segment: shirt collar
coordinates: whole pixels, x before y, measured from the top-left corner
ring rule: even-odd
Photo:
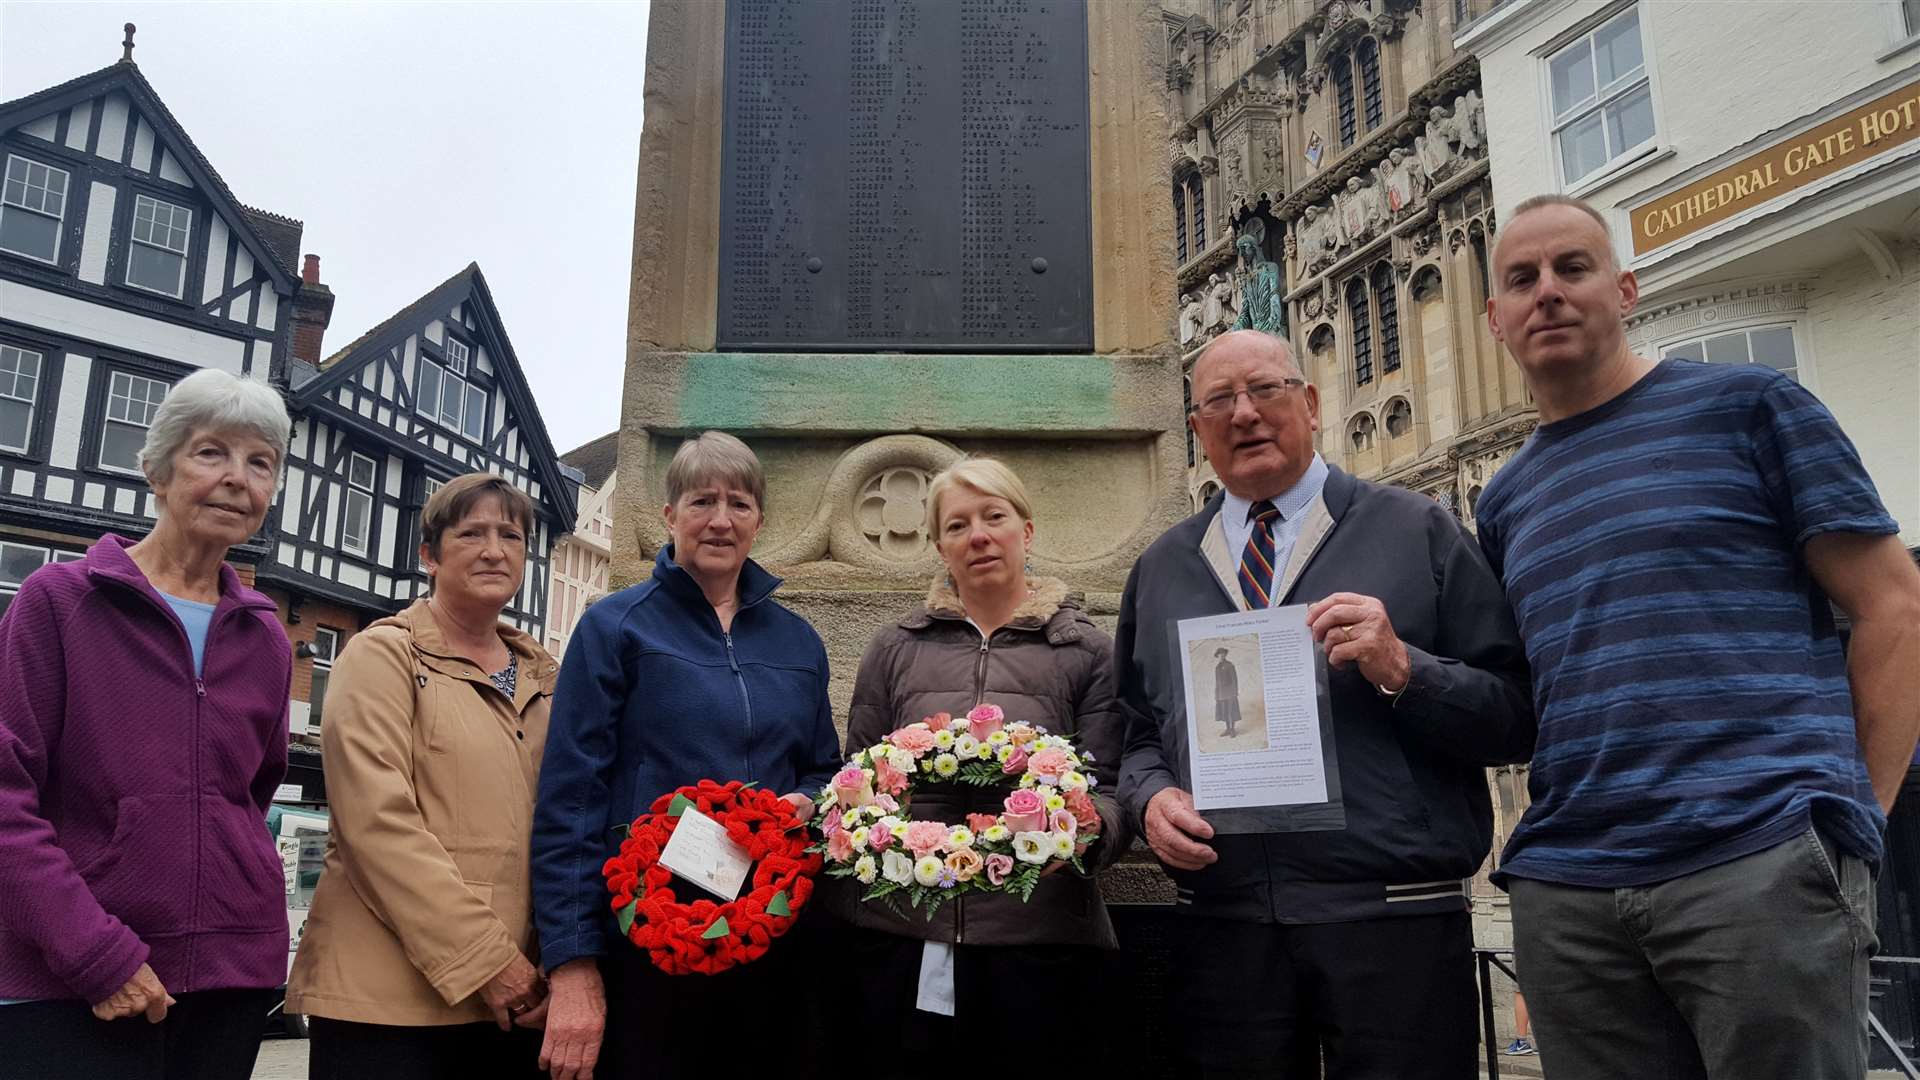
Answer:
[[[1322,490],[1328,475],[1328,468],[1321,456],[1316,452],[1300,478],[1287,490],[1271,500],[1284,521],[1290,521],[1307,508]],[[1254,500],[1250,500],[1226,491],[1220,513],[1225,520],[1241,526],[1248,521]]]

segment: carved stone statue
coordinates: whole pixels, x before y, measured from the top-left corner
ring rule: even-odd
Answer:
[[[1204,309],[1204,302],[1192,292],[1181,295],[1180,302],[1179,341],[1184,347],[1199,337],[1202,327],[1201,321]]]
[[[1454,144],[1459,141],[1456,124],[1444,107],[1435,106],[1430,109],[1424,135],[1416,139],[1416,147],[1419,160],[1428,177],[1436,181],[1442,178],[1454,168],[1457,156]]]
[[[1244,144],[1229,149],[1226,154],[1226,168],[1227,190],[1230,198],[1245,198],[1250,194],[1247,182],[1246,171],[1243,164]]]
[[[1284,337],[1286,330],[1282,275],[1279,266],[1264,255],[1265,222],[1256,217],[1251,220],[1236,240],[1235,245],[1241,264],[1242,297],[1239,312],[1231,329],[1253,329]]]
[[[1340,241],[1335,214],[1317,205],[1309,205],[1296,228],[1299,234],[1298,245],[1299,256],[1303,272],[1309,276],[1333,261]]]
[[[1385,171],[1388,205],[1390,212],[1397,215],[1411,207],[1424,192],[1426,179],[1425,174],[1415,154],[1401,148],[1396,148],[1389,152],[1389,164]]]
[[[1461,145],[1462,157],[1469,150],[1477,150],[1487,145],[1484,102],[1480,98],[1476,91],[1470,89],[1456,100],[1453,113],[1456,134]]]
[[[1231,327],[1237,319],[1239,308],[1239,294],[1234,282],[1228,275],[1217,272],[1210,276],[1205,299],[1202,327],[1203,334],[1210,336]]]
[[[1348,179],[1344,194],[1337,194],[1336,200],[1341,226],[1348,243],[1359,244],[1370,238],[1380,218],[1374,186],[1363,183],[1359,177],[1355,176]]]

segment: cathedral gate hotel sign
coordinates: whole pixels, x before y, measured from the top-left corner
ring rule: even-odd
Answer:
[[[1920,138],[1920,82],[1911,83],[1800,134],[1768,147],[1679,190],[1657,197],[1630,208],[1634,256],[1642,255],[1813,182]]]

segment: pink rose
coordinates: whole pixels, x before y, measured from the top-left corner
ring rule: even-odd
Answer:
[[[937,732],[948,729],[952,721],[951,714],[943,711],[930,716],[923,721],[930,731]]]
[[[875,852],[883,852],[892,846],[895,838],[891,827],[884,821],[874,823],[869,829],[868,836],[868,846]]]
[[[1071,812],[1082,829],[1097,829],[1100,823],[1099,815],[1095,804],[1089,795],[1084,790],[1066,793],[1066,810]]]
[[[875,766],[876,779],[880,788],[890,796],[904,792],[908,786],[908,775],[897,769],[886,759],[876,759]]]
[[[987,856],[985,860],[985,870],[990,884],[997,887],[1003,884],[1014,868],[1014,861],[1011,856],[1003,853],[995,853]]]
[[[863,770],[856,766],[850,765],[841,770],[833,779],[832,786],[837,801],[844,807],[861,807],[871,802],[873,798],[873,791],[871,783]]]
[[[1014,833],[1046,830],[1047,812],[1043,801],[1037,793],[1029,789],[1017,789],[1004,799],[1004,824]]]
[[[944,845],[948,832],[947,826],[939,822],[922,820],[910,822],[906,831],[905,842],[916,858],[921,858],[936,851]]]
[[[1061,809],[1052,813],[1050,820],[1052,831],[1065,833],[1071,836],[1077,833],[1078,822],[1074,815],[1067,809]]]
[[[998,823],[998,816],[993,814],[977,813],[968,813],[966,817],[968,828],[976,834],[982,833],[987,829]]]
[[[922,724],[916,724],[894,731],[886,737],[890,744],[917,756],[924,754],[934,746],[934,737],[932,731]]]
[[[822,823],[822,831],[829,834],[840,829],[843,816],[841,809],[836,806],[828,811]]]
[[[1028,763],[1028,770],[1042,776],[1058,777],[1068,770],[1071,763],[1066,751],[1058,747],[1050,747],[1032,755]]]
[[[899,804],[892,794],[882,792],[875,797],[873,804],[885,813],[891,814],[899,811]]]
[[[835,862],[846,862],[852,858],[854,849],[850,833],[844,830],[834,830],[827,835],[826,853],[829,859]]]
[[[1016,746],[1012,751],[1007,761],[1003,763],[1002,770],[1004,775],[1015,776],[1021,775],[1026,771],[1029,758],[1027,752],[1022,748]]]
[[[996,731],[1000,730],[1004,725],[1005,714],[1001,708],[995,705],[983,703],[973,708],[967,716],[974,738],[983,741]]]

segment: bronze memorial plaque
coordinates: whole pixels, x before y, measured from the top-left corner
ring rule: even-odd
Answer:
[[[728,0],[719,267],[718,348],[725,350],[1091,351],[1093,343],[1085,0]]]

